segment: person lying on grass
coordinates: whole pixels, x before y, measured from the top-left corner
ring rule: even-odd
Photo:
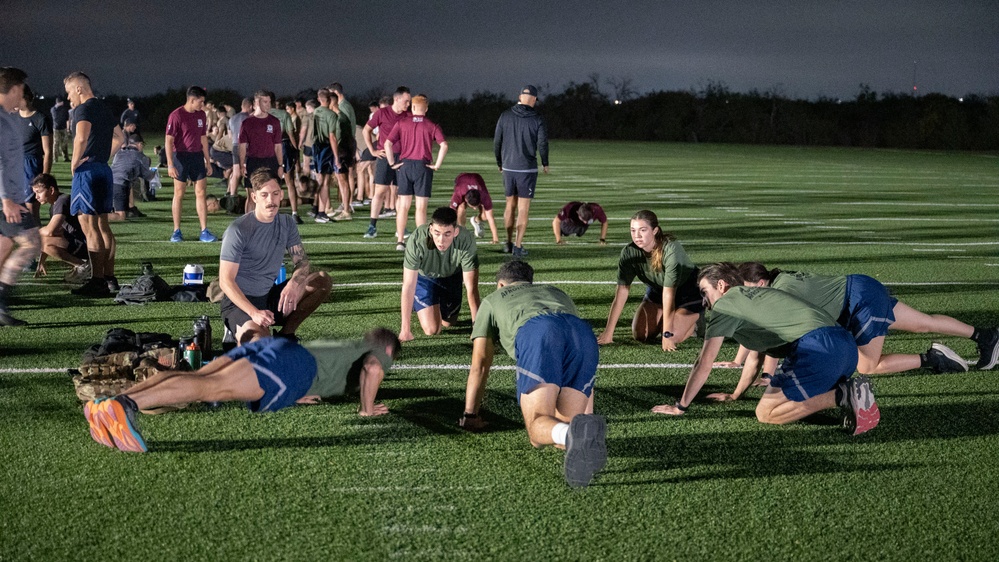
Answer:
[[[483,299],[472,332],[473,348],[471,365],[466,388],[465,409],[459,425],[469,431],[480,431],[485,425],[480,416],[483,395],[494,355],[494,339],[498,338],[516,364],[518,401],[522,411],[531,444],[536,447],[551,445],[565,448],[564,474],[568,485],[575,487],[587,486],[606,463],[606,423],[603,417],[593,414],[593,391],[599,351],[591,326],[579,317],[575,305],[565,293],[550,285],[533,285],[534,270],[526,262],[515,260],[502,264],[497,273],[497,290]]]
[[[377,328],[367,333],[359,341],[318,341],[301,344],[284,337],[261,338],[237,348],[193,372],[176,371],[162,372],[132,387],[122,394],[112,398],[87,402],[83,408],[92,438],[100,444],[128,452],[145,452],[148,448],[135,423],[136,412],[168,405],[193,402],[244,401],[252,412],[276,411],[294,404],[317,404],[324,398],[357,393],[360,399],[358,414],[362,416],[376,416],[389,413],[386,405],[375,402],[377,391],[401,346],[396,334],[387,328]]]
[[[618,266],[617,287],[603,332],[597,337],[600,345],[613,343],[615,328],[628,299],[630,286],[636,277],[646,284],[646,294],[635,313],[632,323],[632,337],[641,342],[660,343],[664,351],[676,351],[678,345],[694,334],[697,323],[704,311],[702,299],[697,290],[697,267],[687,255],[681,243],[672,235],[661,230],[656,214],[648,210],[642,210],[632,215],[630,227],[633,242],[622,249]]]
[[[731,337],[750,350],[736,389],[732,394],[711,394],[709,398],[722,401],[734,400],[740,397],[757,375],[760,353],[784,358],[756,408],[757,419],[762,423],[787,424],[825,409],[840,407],[845,411],[844,427],[855,436],[870,430],[878,424],[880,415],[868,377],[853,376],[858,360],[857,346],[851,334],[824,311],[788,293],[773,288],[744,286],[737,267],[730,263],[717,263],[703,267],[699,273],[698,286],[710,305],[703,347],[688,378],[683,394],[675,403],[655,406],[652,412],[677,416],[685,413],[710,374],[712,365],[726,337]]]

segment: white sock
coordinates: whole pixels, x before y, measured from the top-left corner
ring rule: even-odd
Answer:
[[[569,424],[565,423],[557,423],[553,428],[551,432],[551,436],[555,444],[564,445],[566,444],[567,435],[569,428]]]

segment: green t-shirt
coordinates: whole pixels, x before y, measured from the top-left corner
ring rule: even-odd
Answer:
[[[288,112],[282,109],[273,108],[268,112],[277,118],[281,123],[282,130],[283,134],[291,137],[295,136],[294,124],[290,115]]]
[[[663,270],[653,272],[650,260],[646,253],[633,243],[629,244],[622,250],[619,263],[617,284],[628,286],[632,284],[636,276],[646,285],[654,287],[680,287],[689,280],[696,270],[696,266],[687,255],[679,241],[673,239],[663,247]]]
[[[478,269],[479,263],[475,238],[467,229],[458,227],[456,235],[450,247],[444,252],[439,251],[434,244],[429,231],[430,222],[417,228],[407,241],[404,258],[404,269],[418,270],[421,275],[430,278],[441,278],[453,275],[460,268],[464,273]]]
[[[350,141],[353,140],[353,130],[351,127],[349,117],[341,111],[338,115],[334,113],[336,120],[334,131],[337,146],[340,153],[347,151],[350,145]]]
[[[498,336],[502,345],[510,357],[516,361],[515,341],[518,330],[530,319],[543,314],[565,313],[578,316],[578,312],[572,300],[561,290],[551,285],[536,285],[528,283],[516,283],[501,288],[482,299],[472,331],[471,339],[486,337],[494,339]]]
[[[313,113],[314,143],[321,144],[330,144],[330,138],[331,134],[335,139],[338,117],[334,112],[325,107],[317,107]]]
[[[845,304],[847,276],[830,276],[801,272],[788,271],[779,273],[776,278],[771,284],[772,288],[778,289],[789,293],[824,310],[828,315],[835,319],[839,318]]]
[[[303,146],[309,147],[313,146],[314,138],[314,114],[305,112],[301,117],[301,121],[302,127],[305,132]]]
[[[345,98],[343,101],[339,102],[338,107],[340,110],[341,115],[345,115],[349,121],[349,130],[353,133],[357,126],[355,110],[350,102]]]
[[[763,352],[776,357],[784,357],[787,352],[787,345],[796,341],[808,332],[823,327],[835,325],[835,320],[819,308],[786,292],[772,288],[739,286],[730,288],[708,311],[704,338],[730,337],[750,350]]]
[[[359,387],[360,374],[368,355],[373,355],[387,372],[393,362],[383,349],[361,340],[349,341],[326,341],[306,342],[302,344],[316,359],[317,373],[307,395],[318,395],[323,397],[338,396],[348,393],[356,393]]]

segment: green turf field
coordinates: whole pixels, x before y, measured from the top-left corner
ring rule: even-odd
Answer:
[[[132,456],[94,444],[64,368],[78,364],[81,352],[112,326],[188,335],[195,316],[211,314],[218,345],[222,328],[215,305],[166,303],[127,307],[73,298],[60,280],[65,270],[52,263],[48,279],[24,278],[14,312],[30,326],[0,329],[0,560],[126,559],[539,560],[829,560],[996,559],[999,497],[999,370],[946,376],[917,372],[874,379],[883,421],[872,433],[851,439],[828,419],[782,427],[764,427],[753,418],[758,388],[736,403],[716,405],[698,399],[683,418],[654,417],[648,409],[678,396],[702,342],[690,339],[674,355],[630,341],[629,321],[644,289],[636,284],[612,345],[602,348],[595,407],[608,418],[609,466],[588,489],[570,490],[562,481],[560,451],[531,449],[516,405],[510,360],[500,352],[485,400],[492,431],[472,436],[458,429],[471,346],[468,321],[435,339],[420,336],[406,347],[379,394],[392,414],[361,420],[347,401],[252,416],[237,404],[139,419],[151,452]],[[568,292],[599,333],[612,299],[618,252],[629,240],[628,217],[639,208],[652,208],[697,263],[758,259],[768,265],[826,273],[865,273],[879,278],[902,300],[925,312],[946,313],[976,325],[999,325],[999,181],[996,157],[975,154],[562,141],[551,146],[552,174],[541,177],[525,244],[538,281],[555,283]],[[401,253],[393,251],[392,222],[382,220],[378,239],[362,240],[367,221],[300,227],[312,264],[330,271],[336,283],[332,297],[298,333],[303,339],[354,337],[377,324],[398,328]],[[127,283],[148,259],[167,280],[179,284],[184,263],[203,263],[208,277],[216,275],[219,244],[170,244],[169,188],[158,203],[139,205],[150,218],[113,225],[118,239],[118,276]],[[482,172],[496,200],[503,192],[489,141],[454,139],[444,169],[437,174],[431,207],[448,204],[452,177],[463,171]],[[597,246],[595,231],[560,248],[552,243],[551,218],[570,199],[596,200],[610,216],[609,245]],[[506,256],[486,243],[480,247],[484,296],[493,290],[493,275]],[[890,335],[885,351],[920,353],[934,340],[932,335]],[[737,371],[716,369],[702,394],[735,388]],[[937,338],[975,363],[976,347],[967,339]],[[185,236],[195,238],[198,228],[191,196],[184,221]],[[220,236],[230,218],[214,215],[209,226]],[[55,168],[62,186],[70,183],[66,163]]]

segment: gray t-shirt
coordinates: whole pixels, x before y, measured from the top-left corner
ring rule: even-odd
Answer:
[[[236,278],[236,283],[245,296],[266,296],[274,284],[283,261],[286,249],[302,244],[299,232],[293,218],[287,214],[278,214],[272,223],[261,223],[252,212],[238,218],[231,223],[224,233],[220,261],[237,263],[239,267]]]
[[[239,135],[242,124],[245,119],[251,115],[249,113],[239,112],[229,119],[228,127],[233,141],[232,146],[233,144],[232,152],[235,164],[240,164],[239,143]]]
[[[24,202],[25,196],[25,184],[23,138],[18,119],[13,115],[0,108],[0,198],[9,199],[19,204]]]

